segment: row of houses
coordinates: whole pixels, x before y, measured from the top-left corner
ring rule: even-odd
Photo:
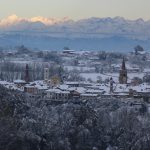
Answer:
[[[51,100],[68,100],[73,98],[88,99],[96,99],[99,97],[124,97],[122,98],[131,97],[141,97],[145,96],[150,97],[150,85],[149,85],[145,83],[138,85],[134,86],[126,84],[114,84],[113,89],[113,91],[110,91],[110,84],[97,84],[85,82],[65,82],[65,83],[54,87],[49,85],[44,81],[42,81],[44,80],[31,82],[27,84],[25,81],[21,80],[16,80],[12,83],[4,81],[0,81],[0,84],[4,86],[9,89],[18,90],[22,91],[28,94],[32,97],[38,96]]]
[[[32,85],[25,86],[24,91],[30,93],[37,95],[37,94],[41,95],[45,95],[43,96],[48,99],[59,100],[65,99],[67,100],[72,98],[89,99],[95,99],[99,97],[121,97],[125,98],[132,97],[141,97],[146,96],[150,97],[150,85],[149,85],[145,83],[135,86],[133,86],[125,84],[115,84],[114,87],[113,92],[110,91],[110,85],[108,84],[97,84],[81,82],[66,82],[66,83],[59,85],[56,87],[50,87],[35,85],[34,87],[38,89],[37,92],[34,93],[30,90],[33,85],[31,86]]]

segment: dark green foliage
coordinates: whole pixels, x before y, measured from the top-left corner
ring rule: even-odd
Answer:
[[[70,48],[66,46],[62,49],[66,50],[70,50]]]
[[[148,150],[150,141],[150,124],[149,126],[150,118],[145,104],[142,105],[138,112],[133,107],[132,109],[124,103],[117,99],[108,99],[92,100],[75,104],[70,102],[62,104],[55,105],[49,104],[50,102],[43,99],[30,99],[23,94],[17,91],[10,91],[0,86],[0,150],[92,150],[96,149],[101,150],[106,150],[107,147],[114,149],[117,148],[121,150]]]
[[[148,74],[147,74],[143,77],[143,81],[147,83],[150,83],[150,75]]]
[[[46,52],[48,53],[44,55],[44,60],[47,61],[53,61],[57,63],[60,63],[61,62],[61,58],[56,54],[58,53],[52,52]]]
[[[140,51],[141,52],[144,51],[143,47],[139,45],[138,45],[133,49],[135,50],[135,54],[138,55]]]
[[[28,48],[23,45],[19,46],[17,48],[17,54],[28,54],[32,52],[32,51],[28,49]]]

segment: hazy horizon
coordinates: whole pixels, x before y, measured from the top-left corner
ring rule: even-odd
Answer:
[[[1,17],[0,20],[3,20],[8,18],[13,17],[15,16],[16,18],[25,19],[30,19],[40,17],[50,19],[54,18],[52,19],[63,19],[77,21],[84,19],[97,18],[101,19],[106,18],[113,18],[111,19],[118,18],[124,18],[126,20],[135,21],[136,20],[141,19],[145,21],[150,21],[150,17],[149,19],[145,19],[141,17],[135,18],[127,18],[123,16],[118,16],[120,15],[116,16],[104,16],[106,17],[94,16],[88,17],[88,16],[83,18],[79,18],[75,19],[76,18],[71,18],[68,16],[57,17],[53,16],[44,16],[40,15],[27,17],[24,17],[18,14],[12,13],[14,14],[10,14],[6,16],[5,15],[2,19]]]

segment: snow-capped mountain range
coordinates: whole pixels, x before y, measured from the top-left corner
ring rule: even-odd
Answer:
[[[3,27],[5,28],[6,27],[7,28],[7,27],[10,27],[14,25],[20,25],[20,23],[24,23],[25,24],[25,23],[36,23],[36,22],[40,22],[43,23],[44,25],[53,25],[53,24],[58,24],[58,23],[61,23],[66,21],[69,20],[69,18],[65,17],[61,19],[58,18],[46,18],[41,16],[33,17],[33,18],[22,18],[17,16],[17,15],[13,14],[13,15],[7,17],[7,18],[4,18],[4,19],[0,20],[0,27],[2,28]],[[22,26],[23,24],[21,24]]]
[[[94,38],[95,40],[95,45],[97,45],[97,42],[102,44],[99,45],[103,45],[106,41],[105,39],[107,39],[107,41],[111,43],[116,42],[121,40],[122,44],[124,39],[126,42],[127,40],[127,44],[132,44],[133,45],[137,43],[141,44],[142,43],[147,49],[150,46],[146,43],[150,40],[150,21],[145,21],[142,19],[132,20],[128,20],[121,17],[109,18],[94,18],[83,19],[75,21],[70,19],[66,17],[60,19],[56,18],[47,18],[39,16],[38,17],[28,18],[22,18],[15,15],[12,15],[4,19],[0,20],[0,34],[1,32],[0,41],[0,45],[1,43],[2,38],[4,41],[8,39],[11,46],[12,36],[14,39],[13,43],[15,43],[15,39],[16,37],[16,41],[18,35],[20,39],[22,38],[21,42],[24,43],[31,38],[35,37],[33,41],[32,39],[33,44],[35,39],[36,38],[40,38],[41,43],[42,45],[42,40],[46,39],[50,42],[47,38],[51,39],[58,38],[72,40],[83,39],[79,41],[92,39],[93,40],[93,44],[90,45],[94,44]],[[84,48],[84,44],[80,44],[80,41],[78,45],[82,45],[81,47],[79,46],[79,48]],[[96,48],[103,48],[103,46],[96,46]],[[67,42],[69,43],[64,43],[69,45],[72,42]],[[84,42],[88,45],[90,43]],[[51,49],[51,46],[47,46],[47,48],[50,47]],[[16,43],[17,44],[18,44],[18,40]],[[63,42],[64,41],[60,42],[63,44]],[[114,46],[115,50],[116,46]],[[24,38],[27,37],[28,39]],[[58,48],[60,48],[59,45]],[[60,44],[55,44],[58,45]]]

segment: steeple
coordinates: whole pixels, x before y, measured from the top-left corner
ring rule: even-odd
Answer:
[[[119,83],[122,84],[127,84],[127,71],[125,63],[125,59],[123,58],[122,64],[119,77]]]
[[[125,61],[124,57],[123,56],[122,66],[122,70],[126,70]]]
[[[26,64],[25,71],[25,81],[28,83],[30,79],[29,78],[29,69],[28,64]]]

